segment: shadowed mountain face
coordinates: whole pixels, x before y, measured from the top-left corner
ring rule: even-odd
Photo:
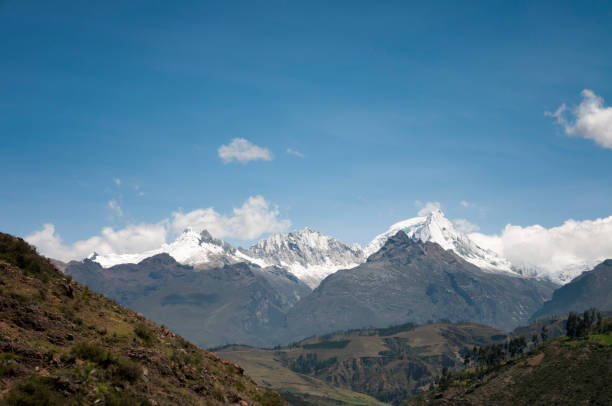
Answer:
[[[569,283],[561,287],[554,292],[551,300],[544,303],[541,309],[534,314],[532,318],[534,319],[551,316],[557,316],[566,314],[571,311],[580,312],[590,308],[596,308],[603,311],[612,310],[612,267],[612,259],[608,259],[603,262],[590,271],[584,272]]]
[[[317,289],[291,309],[288,315],[288,327],[293,337],[301,337],[346,329],[371,326],[380,327],[406,322],[424,323],[429,320],[471,321],[491,325],[508,331],[528,320],[531,315],[551,295],[555,285],[548,282],[485,272],[435,243],[415,241],[402,232],[395,234],[379,251],[368,258],[367,262],[353,269],[340,271],[326,278]]]
[[[293,275],[282,269],[273,267],[263,268],[251,264],[239,263],[211,269],[198,271],[189,266],[178,264],[169,254],[159,254],[135,264],[117,265],[107,269],[92,261],[71,262],[65,270],[78,281],[130,307],[188,337],[201,346],[209,347],[231,343],[243,343],[262,346],[274,343],[273,336],[285,327],[285,312],[302,297],[309,293],[310,289]]]

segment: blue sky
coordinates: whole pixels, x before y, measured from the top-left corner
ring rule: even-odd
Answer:
[[[0,0],[0,169],[4,175],[0,196],[0,230],[25,237],[51,222],[66,245],[99,234],[104,226],[117,230],[133,224],[156,223],[180,213],[213,207],[218,214],[229,216],[250,197],[262,196],[280,221],[290,219],[292,229],[308,226],[350,242],[364,243],[396,221],[416,215],[419,202],[439,202],[450,219],[463,218],[479,226],[482,233],[499,233],[506,224],[556,226],[569,219],[584,220],[612,216],[612,150],[593,141],[573,122],[572,109],[582,103],[585,88],[612,105],[612,5],[608,2],[355,2],[182,2],[180,6],[167,2],[41,2]],[[240,137],[269,152],[272,159],[224,163],[218,149]],[[564,102],[567,106],[567,126],[544,112],[554,113]],[[227,240],[244,244],[253,239],[230,234]]]

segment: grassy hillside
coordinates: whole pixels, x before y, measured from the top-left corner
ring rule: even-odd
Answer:
[[[455,370],[463,366],[459,352],[468,347],[504,341],[506,333],[490,327],[474,324],[461,324],[439,323],[419,326],[406,325],[385,329],[373,329],[349,331],[310,338],[286,347],[268,350],[237,346],[226,347],[215,351],[220,355],[241,364],[258,383],[284,393],[290,393],[308,402],[309,397],[316,396],[343,402],[338,404],[358,405],[367,404],[364,399],[348,399],[338,390],[343,389],[367,394],[381,401],[396,404],[422,391],[445,366]],[[323,404],[318,401],[309,404]]]
[[[161,405],[215,405],[219,404],[258,405],[283,405],[284,401],[276,393],[262,389],[244,375],[242,368],[190,343],[163,327],[158,326],[146,320],[141,316],[75,283],[58,271],[50,261],[36,254],[33,248],[20,239],[0,233],[0,405]]]
[[[584,338],[570,339],[566,336],[549,341],[533,349],[522,356],[485,370],[474,368],[451,376],[449,385],[439,385],[427,392],[406,402],[403,406],[440,405],[575,405],[581,404],[608,405],[612,404],[612,387],[609,380],[612,375],[612,333],[602,334],[591,334]]]

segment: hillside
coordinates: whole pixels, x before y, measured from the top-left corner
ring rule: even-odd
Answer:
[[[544,303],[542,307],[531,317],[534,319],[566,314],[571,311],[580,312],[590,308],[595,308],[605,311],[612,310],[612,296],[610,293],[612,290],[612,258],[604,261],[591,270],[584,272],[569,283],[559,288],[553,292],[552,299]]]
[[[234,404],[239,405],[280,405],[285,404],[278,394],[260,388],[244,374],[242,368],[188,342],[164,327],[157,326],[131,311],[71,280],[56,269],[50,261],[36,254],[33,248],[20,239],[0,233],[0,391],[1,406],[24,405],[197,405]]]
[[[612,387],[609,380],[612,375],[612,334],[609,327],[606,334],[591,334],[582,338],[569,339],[565,336],[547,342],[518,357],[480,373],[478,369],[472,369],[451,376],[446,388],[439,385],[415,398],[405,402],[402,406],[443,405],[471,405],[478,406],[493,405],[575,405],[582,404],[605,405],[612,404]]]
[[[362,405],[364,400],[346,399],[329,391],[328,386],[367,394],[381,401],[396,404],[422,391],[445,366],[455,370],[463,365],[459,352],[468,347],[504,341],[507,337],[505,333],[490,327],[470,323],[460,324],[438,323],[419,326],[407,325],[378,329],[356,330],[309,338],[289,346],[268,350],[239,346],[230,346],[214,351],[225,358],[240,363],[257,382],[282,393],[289,393],[286,399],[299,398],[306,404],[318,405],[323,404],[321,400],[311,401],[318,396],[342,401],[342,405]],[[321,389],[321,382],[325,382],[325,390]]]

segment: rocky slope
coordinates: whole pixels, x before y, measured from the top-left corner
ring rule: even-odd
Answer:
[[[256,265],[243,262],[200,270],[179,263],[167,254],[159,254],[135,264],[124,264],[106,268],[91,260],[70,263],[66,269],[76,280],[116,300],[120,303],[141,312],[156,322],[165,324],[203,347],[209,347],[232,343],[239,343],[264,346],[277,344],[275,336],[285,325],[285,313],[301,298],[310,293],[310,288],[284,269],[275,267],[261,268]]]
[[[363,251],[358,245],[349,246],[333,238],[310,229],[305,229],[284,234],[274,234],[268,238],[260,241],[248,249],[241,251],[248,256],[261,261],[263,265],[276,265],[287,269],[314,289],[326,277],[339,269],[347,269],[352,268],[363,262],[365,258]]]
[[[242,368],[191,344],[167,329],[149,322],[145,318],[86,288],[63,275],[48,260],[37,255],[35,251],[21,239],[0,232],[0,405],[7,405],[140,405],[214,405],[218,404],[251,405],[280,405],[285,404],[278,395],[260,388],[244,375]]]
[[[527,320],[551,295],[556,285],[543,281],[485,272],[458,256],[452,251],[442,249],[437,243],[416,241],[400,231],[388,240],[378,252],[370,256],[366,263],[350,270],[341,270],[329,276],[308,296],[296,304],[288,313],[288,329],[292,336],[302,337],[345,329],[373,326],[380,327],[407,322],[423,323],[429,320],[471,321],[491,325],[501,329],[510,330]]]
[[[612,310],[612,259],[608,259],[598,265],[593,269],[583,273],[567,284],[554,291],[553,295],[551,300],[544,303],[542,307],[531,318],[535,319],[566,314],[571,311],[580,312],[592,308],[596,308],[603,311]]]

